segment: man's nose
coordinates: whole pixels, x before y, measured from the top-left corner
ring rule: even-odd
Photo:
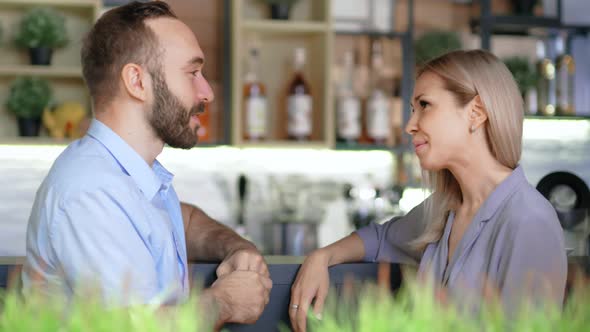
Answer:
[[[198,100],[204,102],[211,103],[214,99],[214,94],[211,87],[206,79],[206,78],[201,75],[197,80],[196,85],[196,91]]]

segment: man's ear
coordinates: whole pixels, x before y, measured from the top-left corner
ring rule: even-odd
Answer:
[[[471,131],[475,131],[479,128],[485,123],[488,118],[486,109],[479,95],[474,97],[471,103],[471,106],[469,110],[469,120]]]
[[[141,66],[131,63],[127,63],[123,68],[121,72],[121,78],[123,82],[123,85],[128,95],[131,97],[144,102],[147,101],[148,96],[148,92],[151,85],[151,77],[147,73]]]

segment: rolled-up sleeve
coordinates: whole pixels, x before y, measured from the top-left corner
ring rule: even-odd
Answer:
[[[562,233],[556,218],[537,214],[512,223],[509,235],[510,239],[504,249],[503,257],[500,263],[499,279],[500,295],[503,303],[509,311],[514,310],[525,300],[534,302],[541,305],[549,301],[560,307],[563,302],[567,271],[567,258],[565,252]]]
[[[388,221],[382,224],[373,223],[363,228],[359,229],[356,233],[362,240],[365,250],[365,255],[364,260],[369,262],[382,261],[406,264],[419,264],[422,253],[411,246],[410,242],[420,236],[424,230],[425,226],[424,215],[423,211],[425,202],[423,202],[410,211],[408,214],[402,217],[395,217]]]

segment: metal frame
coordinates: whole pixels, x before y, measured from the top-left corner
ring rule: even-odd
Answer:
[[[584,34],[590,32],[590,26],[580,26],[566,25],[562,24],[562,0],[557,0],[557,17],[516,16],[493,15],[491,8],[491,0],[480,0],[480,14],[479,25],[482,49],[491,50],[491,39],[494,27],[501,26],[511,26],[523,28],[544,28],[549,30],[548,34],[551,38],[557,35],[556,30],[569,30],[576,34],[580,33]],[[569,48],[569,43],[567,43],[566,48]]]

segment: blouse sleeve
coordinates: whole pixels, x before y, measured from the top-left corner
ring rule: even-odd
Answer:
[[[402,217],[395,217],[388,221],[382,224],[373,223],[355,232],[362,239],[365,250],[365,255],[364,260],[372,262],[379,261],[385,261],[394,263],[411,264],[418,265],[423,253],[410,246],[410,242],[420,236],[424,230],[426,223],[423,219],[424,201]]]

